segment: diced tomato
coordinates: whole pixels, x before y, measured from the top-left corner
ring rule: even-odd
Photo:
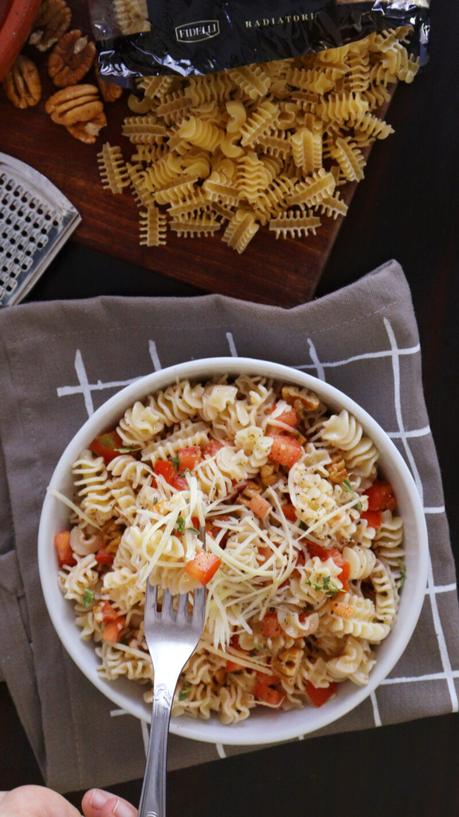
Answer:
[[[329,557],[332,558],[336,565],[341,568],[341,570],[337,577],[343,584],[343,589],[347,591],[349,588],[348,582],[350,573],[350,566],[348,562],[343,558],[342,553],[338,549],[334,548],[329,548]]]
[[[274,686],[280,683],[279,677],[274,674],[268,674],[260,671],[256,671],[256,679],[258,683],[265,685]]]
[[[70,545],[70,531],[65,530],[57,533],[54,538],[54,544],[58,560],[59,566],[65,566],[63,565],[73,566],[77,563]]]
[[[103,630],[102,634],[103,640],[112,643],[116,643],[119,639],[120,634],[125,627],[125,620],[123,616],[120,616],[115,619],[111,620],[104,624]]]
[[[101,609],[104,623],[116,620],[120,618],[120,613],[106,600],[102,605]]]
[[[273,437],[273,442],[269,456],[269,459],[282,465],[288,469],[290,469],[299,458],[302,452],[302,446],[296,438],[285,435],[277,435]]]
[[[287,502],[282,506],[282,510],[286,518],[293,523],[297,521],[297,516],[295,506],[291,503]]]
[[[299,422],[299,418],[297,413],[294,408],[289,408],[291,409],[286,410],[279,415],[276,419],[281,422],[293,428],[297,426]]]
[[[212,457],[216,455],[219,450],[223,447],[223,443],[216,440],[210,440],[203,448],[203,453],[205,457]]]
[[[307,541],[306,543],[310,556],[314,557],[315,556],[319,557],[322,561],[326,561],[328,558],[332,558],[336,565],[341,568],[341,571],[337,577],[342,583],[345,590],[349,589],[348,583],[350,572],[350,565],[343,557],[340,551],[335,547],[326,548],[313,542]]]
[[[279,683],[279,678],[274,675],[267,675],[263,673],[257,672],[256,675],[255,696],[258,701],[262,702],[274,707],[277,707],[281,705],[285,698],[285,694],[281,691],[275,688]]]
[[[251,498],[249,503],[249,507],[255,515],[262,520],[266,518],[272,508],[271,504],[264,498],[257,494]]]
[[[273,707],[280,707],[285,699],[285,693],[281,692],[281,691],[269,686],[261,686],[257,684],[255,687],[255,696],[257,700]]]
[[[119,451],[120,447],[123,447],[123,443],[116,431],[110,431],[97,436],[89,445],[89,449],[98,456],[102,456],[105,462],[108,463],[119,455]]]
[[[381,526],[382,518],[380,511],[365,511],[360,514],[361,519],[367,520],[368,526],[376,529]]]
[[[97,562],[101,565],[112,566],[114,559],[114,554],[104,549],[100,549],[95,556]]]
[[[261,630],[263,635],[268,638],[274,638],[283,634],[283,632],[278,620],[277,615],[274,611],[268,611],[262,620],[261,625]]]
[[[179,449],[178,454],[179,465],[177,470],[182,471],[187,469],[192,471],[202,458],[201,448],[198,446],[190,446]]]
[[[291,426],[293,428],[298,425],[299,421],[299,417],[294,408],[287,408],[276,417],[276,420],[279,420],[279,422],[283,423],[287,426]],[[276,403],[272,408],[270,412],[272,414],[280,403]]]
[[[305,685],[307,694],[313,706],[320,707],[324,704],[335,694],[337,687],[337,683],[331,683],[328,687],[324,688],[315,687],[311,682],[307,681]]]
[[[154,465],[154,472],[164,478],[166,482],[178,490],[184,490],[188,488],[188,484],[185,478],[178,476],[177,472],[172,462],[168,460],[157,460]]]
[[[193,516],[191,520],[192,524],[192,525],[196,530],[200,530],[200,522],[198,517],[197,516]]]
[[[277,422],[278,421],[295,429],[299,422],[299,418],[297,413],[294,408],[288,408],[283,411],[280,415],[275,418]],[[270,426],[267,432],[269,435],[269,429],[270,427],[272,433],[275,433],[276,426]],[[276,406],[274,406],[272,410],[275,410]]]
[[[154,465],[154,472],[159,475],[163,477],[169,484],[173,484],[174,481],[177,475],[177,473],[173,463],[168,460],[157,460]]]
[[[208,534],[214,538],[217,536],[220,531],[220,528],[214,525],[209,521],[206,521],[205,529]]]
[[[221,560],[212,553],[207,551],[199,551],[196,556],[185,564],[185,570],[190,576],[198,581],[203,585],[205,585],[209,582],[216,572],[221,564]]]
[[[103,640],[108,641],[113,643],[119,641],[119,635],[125,627],[125,617],[119,614],[109,602],[104,602],[101,609],[103,618]]]
[[[268,546],[258,546],[258,557],[257,557],[259,561],[264,562],[272,556],[273,552]]]
[[[380,481],[375,483],[364,492],[368,497],[368,511],[375,511],[394,510],[396,506],[396,499],[391,485],[387,482]]]
[[[335,559],[334,561],[340,566],[342,563],[342,568],[340,573],[338,574],[338,578],[341,582],[345,591],[349,590],[350,565],[346,560],[342,559],[341,563]]]
[[[308,540],[307,539],[305,543],[311,557],[318,557],[324,561],[328,559],[331,555],[332,548],[326,548],[320,545]]]
[[[306,560],[305,554],[304,551],[298,551],[297,554],[297,558],[296,563],[300,565],[304,565]]]

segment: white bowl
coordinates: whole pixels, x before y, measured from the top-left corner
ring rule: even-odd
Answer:
[[[207,721],[183,717],[171,719],[171,731],[175,734],[202,741],[226,744],[254,745],[293,739],[326,726],[352,710],[371,694],[393,668],[407,646],[421,612],[427,578],[428,552],[427,534],[423,510],[414,482],[404,461],[389,437],[368,413],[338,389],[309,375],[283,365],[246,358],[215,357],[183,363],[143,377],[121,390],[100,407],[84,424],[62,454],[51,478],[50,487],[68,495],[72,492],[71,466],[83,449],[102,431],[113,427],[128,407],[145,396],[181,379],[206,379],[226,373],[230,375],[247,374],[260,375],[312,389],[333,410],[347,409],[358,419],[381,453],[380,463],[384,474],[394,487],[400,512],[404,522],[407,575],[397,619],[390,634],[377,650],[377,662],[366,687],[358,687],[349,682],[339,686],[337,695],[321,708],[308,707],[298,710],[275,712],[258,707],[246,720],[231,726],[223,725],[215,717]],[[146,721],[150,720],[150,706],[143,701],[144,686],[124,679],[113,682],[102,679],[97,671],[98,662],[93,643],[82,640],[74,618],[73,603],[64,599],[59,588],[57,575],[58,567],[53,542],[55,533],[68,525],[68,509],[48,492],[44,502],[39,528],[38,549],[39,570],[44,596],[53,625],[65,648],[86,677],[117,706]]]

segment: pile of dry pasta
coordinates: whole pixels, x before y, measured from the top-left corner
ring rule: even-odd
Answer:
[[[362,149],[390,135],[394,129],[375,114],[390,98],[390,86],[400,80],[411,83],[418,70],[418,61],[410,56],[405,46],[410,31],[408,27],[376,34],[339,48],[299,58],[237,68],[222,73],[183,80],[168,76],[145,78],[138,82],[144,98],[131,95],[128,103],[134,115],[124,119],[123,133],[135,147],[127,162],[119,148],[106,143],[97,157],[103,185],[116,195],[129,187],[139,207],[140,243],[151,247],[166,243],[168,230],[180,237],[210,236],[222,232],[222,241],[241,254],[262,225],[281,238],[314,235],[324,219],[346,215],[347,207],[338,190],[342,185],[363,179],[366,160]]]
[[[375,646],[387,637],[395,620],[404,571],[403,522],[396,512],[396,497],[378,469],[379,452],[356,418],[344,410],[333,414],[312,391],[241,374],[235,381],[179,382],[128,408],[115,430],[98,436],[73,464],[74,497],[59,497],[72,506],[71,530],[61,531],[56,538],[62,592],[75,604],[76,620],[83,637],[95,641],[102,675],[111,681],[123,677],[147,685],[146,700],[151,700],[152,667],[144,636],[143,613],[146,581],[184,593],[199,582],[208,586],[206,625],[199,647],[181,674],[173,712],[207,719],[215,712],[225,724],[246,718],[257,705],[287,709],[325,703],[345,679],[364,686],[377,659]],[[206,524],[206,548],[203,552],[199,530]]]

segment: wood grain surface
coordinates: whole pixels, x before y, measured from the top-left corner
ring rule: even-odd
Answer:
[[[47,77],[46,66],[47,55],[40,55],[34,48],[26,52],[40,65],[44,89],[43,98],[38,107],[24,111],[16,110],[0,92],[0,150],[31,165],[46,176],[64,192],[82,215],[82,222],[72,239],[92,248],[204,289],[254,301],[291,306],[310,299],[313,295],[342,223],[342,216],[335,220],[323,216],[322,225],[315,236],[294,240],[277,240],[266,228],[260,229],[244,254],[240,256],[224,244],[220,237],[197,239],[179,239],[170,233],[166,247],[150,248],[138,246],[138,210],[128,191],[117,197],[103,189],[98,176],[96,155],[102,143],[120,144],[126,156],[130,155],[132,146],[121,135],[121,121],[128,113],[125,96],[115,104],[106,105],[108,124],[95,145],[85,145],[72,138],[63,127],[53,124],[44,110],[44,101],[56,90]],[[86,31],[90,31],[83,4],[75,1],[72,27],[79,26]],[[340,188],[343,197],[349,205],[357,184],[352,183]],[[84,81],[94,81],[91,73]]]

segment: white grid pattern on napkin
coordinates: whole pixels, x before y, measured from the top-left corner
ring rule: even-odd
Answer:
[[[422,501],[423,501],[423,488],[415,457],[409,443],[409,439],[431,436],[430,426],[405,430],[401,405],[400,357],[420,354],[420,345],[399,348],[391,322],[387,318],[383,318],[389,345],[387,349],[360,354],[345,359],[329,361],[321,360],[312,338],[307,338],[310,362],[291,366],[299,370],[310,370],[321,380],[326,381],[326,370],[345,366],[358,361],[366,361],[378,358],[390,358],[392,366],[395,415],[398,427],[394,430],[386,430],[387,436],[401,441],[405,457],[412,474]],[[437,603],[437,594],[455,592],[457,588],[456,582],[444,585],[435,585],[431,558],[429,554],[429,564],[426,594],[429,598],[442,668],[441,672],[412,676],[390,677],[384,680],[380,686],[421,683],[431,681],[446,681],[453,713],[459,711],[459,705],[454,680],[459,678],[459,670],[453,670]],[[130,384],[140,378],[134,377],[126,380],[108,381],[99,380],[90,384],[81,350],[76,348],[74,363],[78,384],[57,387],[57,397],[63,397],[77,395],[82,395],[88,416],[94,412],[92,393],[102,391],[115,391]],[[153,339],[148,341],[148,350],[155,372],[162,368],[157,348]],[[373,712],[374,726],[382,726],[376,691],[370,695]],[[229,331],[225,335],[230,354],[237,358],[238,352],[233,334]],[[445,506],[424,506],[424,514],[445,514]],[[141,721],[142,738],[145,748],[148,743],[148,728],[145,722]],[[220,744],[216,744],[217,757],[226,758],[225,748]],[[129,714],[121,709],[115,709],[110,712],[113,717]]]

